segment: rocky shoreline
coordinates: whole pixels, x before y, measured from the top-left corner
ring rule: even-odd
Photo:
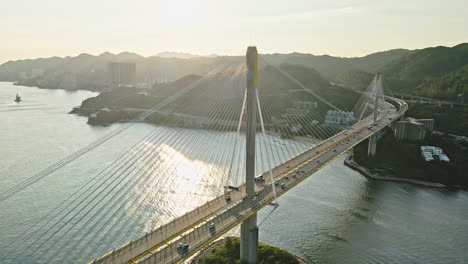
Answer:
[[[368,169],[360,165],[353,160],[353,153],[351,152],[345,160],[344,164],[354,170],[358,171],[364,176],[371,179],[376,180],[390,181],[397,182],[408,183],[427,187],[440,188],[446,188],[447,186],[443,184],[434,182],[424,181],[398,177],[388,176],[381,175],[377,173],[373,173]]]

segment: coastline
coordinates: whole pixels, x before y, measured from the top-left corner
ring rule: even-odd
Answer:
[[[353,160],[353,153],[351,152],[345,160],[344,164],[350,168],[358,172],[365,177],[375,180],[389,181],[396,182],[407,183],[422,186],[436,188],[447,188],[447,186],[443,184],[434,182],[424,181],[404,178],[388,176],[381,175],[377,173],[373,173],[366,168],[360,165]]]
[[[70,91],[68,92],[81,91],[88,91],[92,92],[101,93],[105,90],[97,88],[87,88],[79,87],[72,89],[68,89],[61,87],[45,87],[34,85],[27,84],[19,82],[10,82],[11,83],[15,86],[20,86],[31,87],[41,89],[59,90]],[[10,81],[1,81],[4,82],[8,82]]]

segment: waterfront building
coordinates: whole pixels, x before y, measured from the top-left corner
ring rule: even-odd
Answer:
[[[420,141],[433,134],[434,119],[415,119],[409,117],[402,121],[395,122],[393,126],[394,131],[394,135],[396,139],[401,140]]]

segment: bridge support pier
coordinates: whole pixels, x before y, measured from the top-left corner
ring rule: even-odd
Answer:
[[[246,197],[245,202],[251,205],[254,198],[256,196],[255,191],[255,141],[257,125],[256,121],[257,111],[257,93],[258,55],[256,47],[248,47],[246,59],[247,61],[247,90],[246,139]],[[257,215],[256,212],[241,224],[240,245],[240,258],[243,263],[254,264],[258,264],[258,238]]]
[[[379,135],[375,134],[369,137],[368,146],[368,156],[370,157],[374,157],[376,155],[376,151],[377,145],[378,136]]]
[[[241,224],[240,237],[240,252],[241,260],[246,263],[251,264],[258,264],[258,238],[259,230],[257,224],[257,214],[254,214],[246,220]]]

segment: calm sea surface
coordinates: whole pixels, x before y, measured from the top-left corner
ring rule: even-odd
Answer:
[[[198,205],[218,194],[217,187],[221,190],[223,182],[218,177],[228,157],[216,157],[213,150],[224,146],[235,135],[225,132],[179,130],[145,124],[135,124],[123,132],[0,204],[0,263],[83,263],[115,247],[148,231],[172,217]],[[452,191],[395,183],[370,181],[343,165],[344,156],[312,176],[279,199],[280,206],[276,209],[268,207],[259,212],[260,241],[283,248],[317,263],[468,263],[468,193],[464,191]],[[85,91],[72,92],[15,86],[10,83],[0,83],[0,194],[124,124],[116,124],[108,127],[88,126],[85,117],[67,114],[72,108],[97,93]],[[171,182],[162,176],[143,186],[128,187],[121,201],[129,201],[135,197],[150,197],[133,204],[125,204],[122,215],[119,210],[108,219],[90,218],[94,227],[87,229],[73,222],[49,239],[38,236],[44,231],[53,230],[55,221],[49,213],[59,207],[62,202],[152,131],[159,135],[158,145],[148,143],[146,147],[156,154],[157,168],[144,168],[155,173],[177,175]],[[199,140],[196,147],[185,146],[173,138],[182,133],[191,133]],[[105,224],[118,228],[118,233],[109,232],[104,235],[100,226]],[[130,170],[124,173],[125,179],[136,179],[141,176]],[[13,101],[17,92],[24,98],[19,105]],[[140,159],[134,166],[145,167],[146,163]],[[107,201],[99,200],[96,209]],[[118,187],[131,185],[111,183]],[[298,143],[300,149],[306,145]],[[240,179],[230,179],[235,183]]]

